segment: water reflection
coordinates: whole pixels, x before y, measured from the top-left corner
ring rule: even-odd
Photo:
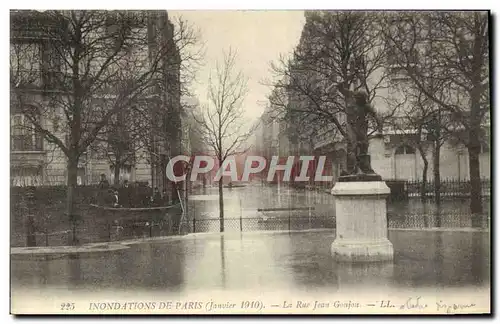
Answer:
[[[434,271],[436,278],[436,282],[443,282],[443,270],[442,272],[444,261],[443,244],[442,235],[439,234],[441,233],[435,233],[434,236],[434,246],[433,244],[432,248],[434,251],[434,255],[433,259],[435,266],[435,271]]]
[[[393,277],[394,273],[394,264],[391,262],[357,263],[342,263],[332,262],[332,265],[338,285],[338,291],[351,291],[357,287],[363,287],[370,290],[387,288],[393,286],[394,281]]]
[[[221,273],[221,284],[222,288],[226,288],[226,273],[225,256],[225,252],[224,241],[225,241],[223,236],[221,236],[220,239],[220,251]]]
[[[226,189],[224,196],[225,231],[279,230],[321,228],[333,228],[335,224],[335,199],[331,194],[319,191],[304,190],[285,187],[249,184],[245,187]],[[472,217],[469,212],[469,199],[456,199],[442,200],[439,207],[431,201],[422,202],[419,198],[400,202],[389,202],[387,206],[388,224],[389,228],[430,228],[435,227],[458,228],[489,228],[489,200],[484,201],[485,214]],[[203,193],[194,191],[189,202],[188,225],[187,232],[219,232],[219,220],[217,188],[206,188]],[[263,211],[258,209],[281,209],[285,210]]]
[[[85,281],[85,278],[83,276],[81,264],[80,255],[76,254],[75,254],[68,256],[68,262],[69,274],[67,284],[68,288],[78,288],[80,284],[80,283]]]
[[[11,268],[12,286],[39,289],[46,287],[57,287],[69,289],[157,290],[173,292],[208,291],[212,289],[255,289],[266,290],[287,289],[341,291],[363,289],[425,287],[456,287],[489,285],[490,275],[489,234],[481,232],[455,232],[391,231],[389,237],[395,247],[394,263],[355,265],[334,262],[330,253],[330,246],[335,236],[332,231],[270,234],[234,234],[222,236],[209,235],[188,239],[133,245],[128,249],[116,252],[84,254],[74,257],[22,260],[12,259]]]
[[[472,236],[472,244],[471,269],[471,273],[475,282],[478,284],[483,284],[485,279],[490,277],[490,269],[489,262],[485,262],[485,260],[489,260],[489,253],[485,253],[484,249],[482,247],[484,244],[485,238],[479,235]]]
[[[407,244],[394,244],[395,256],[395,264],[397,268],[394,278],[397,283],[410,287],[435,286],[448,287],[446,286],[460,287],[470,285],[480,285],[489,282],[489,271],[483,271],[490,268],[488,233],[480,232],[425,232],[390,232],[390,240],[394,242],[401,242],[406,239]]]
[[[335,198],[327,192],[251,183],[243,187],[224,189],[225,232],[272,230],[294,230],[316,228],[333,228],[335,224]],[[180,209],[168,211],[167,222],[150,227],[142,225],[136,226],[130,224],[121,228],[107,224],[107,218],[99,210],[91,209],[86,212],[95,214],[88,223],[83,224],[77,233],[82,243],[114,241],[118,240],[156,236],[174,235],[193,232],[220,232],[218,194],[218,189],[209,187],[204,189],[196,189],[189,196],[187,206],[187,214],[183,221],[181,231],[179,227],[182,214]],[[400,202],[389,202],[387,206],[389,228],[421,228],[442,227],[453,228],[458,227],[489,228],[490,199],[484,199],[484,214],[472,217],[469,212],[469,199],[452,198],[454,199],[443,199],[439,208],[432,201],[422,202],[419,198]],[[66,244],[69,233],[49,236],[50,245]],[[25,246],[25,238],[13,235],[11,245],[16,246]],[[275,211],[259,211],[258,209],[270,209],[283,208],[288,210]],[[287,209],[302,208],[302,210],[289,210]]]

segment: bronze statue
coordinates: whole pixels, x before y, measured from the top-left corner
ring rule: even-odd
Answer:
[[[368,153],[369,140],[368,137],[368,118],[371,117],[375,119],[379,133],[382,134],[382,123],[373,108],[369,103],[367,94],[362,91],[353,91],[345,89],[342,85],[338,85],[338,90],[345,96],[346,102],[347,132],[347,169],[342,173],[341,178],[350,177],[351,179],[363,181],[366,180],[379,180],[382,178],[375,173],[371,167],[370,157]]]

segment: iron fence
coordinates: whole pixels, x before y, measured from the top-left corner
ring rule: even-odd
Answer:
[[[142,221],[131,223],[78,223],[75,228],[51,232],[47,230],[32,232],[33,240],[27,240],[27,232],[11,233],[11,246],[55,246],[68,245],[76,236],[78,244],[98,243],[128,240],[146,239],[156,237],[160,237],[184,235],[192,233],[215,233],[220,232],[221,219],[217,218],[186,219],[178,218],[169,218],[158,221]],[[317,229],[334,229],[336,226],[334,217],[317,215],[313,216],[295,216],[291,213],[286,217],[281,216],[271,217],[228,217],[223,219],[224,232],[236,232],[243,233],[257,231],[287,231]],[[427,213],[387,214],[388,229],[432,229],[436,228],[447,229],[467,228],[490,229],[490,214],[472,216],[466,213],[448,213],[434,212]]]
[[[75,244],[80,245],[94,243],[100,243],[145,238],[159,237],[179,235],[179,223],[176,224],[168,221],[150,222],[141,222],[121,224],[115,223],[103,224],[81,223],[66,230],[50,232],[47,230],[37,231],[30,235],[25,231],[23,232],[11,233],[11,246],[15,247],[38,246],[65,246]]]
[[[398,198],[411,197],[421,197],[423,193],[430,198],[434,198],[436,186],[433,181],[427,181],[424,187],[423,181],[419,180],[386,180],[387,184],[391,187],[391,195]],[[467,198],[470,197],[471,191],[471,186],[470,181],[450,179],[445,179],[440,182],[439,189],[439,193],[441,197]],[[481,179],[481,197],[490,197],[491,193],[491,179]]]
[[[240,232],[263,231],[284,231],[327,228],[335,228],[335,219],[331,217],[318,216],[310,217],[295,217],[276,217],[264,218],[260,217],[242,218],[223,218],[224,232]],[[187,220],[181,224],[181,233],[216,232],[220,231],[221,218],[213,218],[211,219],[195,219]]]
[[[113,208],[92,208],[90,204],[79,203],[78,212],[80,216],[73,221],[59,215],[62,204],[46,204],[36,203],[44,197],[36,197],[35,192],[29,191],[11,204],[11,246],[51,246],[77,244],[95,243],[205,232],[220,232],[221,222],[218,211],[218,200],[210,201],[192,201],[188,203],[185,210],[179,208],[165,209],[168,207],[119,209]],[[335,215],[333,195],[319,195],[311,197],[301,192],[283,193],[277,197],[275,193],[269,192],[269,197],[262,193],[261,188],[253,188],[254,192],[247,190],[233,204],[229,202],[225,205],[227,209],[223,223],[224,231],[231,232],[272,231],[286,231],[310,229],[335,228]],[[400,228],[407,229],[440,227],[445,228],[489,228],[490,216],[489,208],[485,214],[473,216],[461,210],[431,210],[412,212],[388,209],[387,223],[389,228]],[[255,194],[259,199],[249,199],[250,194]],[[455,188],[452,184],[441,188]],[[278,197],[281,203],[275,202]],[[449,192],[461,191],[453,189]]]
[[[433,228],[450,229],[472,228],[475,229],[489,229],[490,223],[490,217],[489,213],[473,216],[469,213],[456,213],[430,212],[428,213],[415,213],[393,214],[387,214],[387,220],[388,228],[393,229],[429,229]]]

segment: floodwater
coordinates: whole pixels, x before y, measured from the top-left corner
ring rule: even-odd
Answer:
[[[11,301],[17,305],[34,298],[56,301],[72,300],[88,296],[89,300],[131,298],[152,298],[157,295],[191,299],[195,296],[220,296],[220,292],[229,296],[295,296],[320,295],[341,297],[374,295],[383,298],[395,293],[414,294],[469,296],[473,293],[486,300],[490,290],[490,238],[488,218],[475,227],[466,211],[467,202],[453,201],[445,205],[449,213],[434,213],[432,205],[424,205],[415,201],[388,205],[389,239],[394,247],[394,262],[352,264],[335,262],[329,249],[335,238],[335,213],[333,196],[322,193],[254,186],[225,190],[225,233],[219,233],[217,189],[209,189],[192,196],[185,222],[191,235],[175,235],[150,241],[139,239],[126,243],[116,243],[125,248],[119,250],[68,254],[11,254]],[[285,208],[301,210],[259,211],[259,209]],[[150,229],[144,228],[131,237],[143,236]],[[115,235],[114,240],[132,238],[125,235]],[[162,236],[161,232],[150,232],[150,236]]]
[[[224,189],[224,216],[227,230],[245,230],[286,229],[289,225],[287,219],[291,218],[290,229],[311,228],[326,228],[334,226],[335,212],[335,199],[331,194],[320,191],[302,190],[285,187],[250,184],[244,187]],[[417,197],[406,201],[394,202],[387,202],[388,224],[390,228],[430,228],[434,227],[459,228],[489,228],[489,200],[484,200],[484,214],[474,219],[470,216],[468,199],[444,199],[439,207],[432,201],[424,203]],[[218,190],[215,186],[193,192],[187,207],[188,211],[186,220],[190,225],[195,217],[198,224],[196,231],[213,232],[219,231],[219,213]],[[257,220],[262,222],[260,226],[255,225]],[[310,221],[317,222],[309,226]],[[281,219],[281,227],[277,225]],[[194,231],[191,226],[188,231]],[[239,218],[243,219],[240,225]]]
[[[172,240],[133,244],[129,248],[118,251],[83,253],[71,256],[66,255],[34,257],[12,255],[11,260],[11,283],[13,292],[20,289],[30,291],[50,289],[89,291],[139,291],[143,290],[182,293],[217,290],[281,290],[298,289],[308,291],[325,291],[334,292],[363,290],[423,288],[490,287],[490,233],[483,231],[389,231],[389,238],[394,246],[394,262],[353,265],[337,263],[331,257],[330,246],[335,237],[334,230],[318,230],[320,231],[245,233],[222,235],[217,233],[185,236]]]
[[[263,185],[259,183],[251,183],[242,187],[224,188],[224,232],[280,231],[315,229],[335,229],[335,199],[331,194],[321,191],[302,190],[286,187]],[[169,210],[166,215],[148,215],[154,217],[163,218],[167,221],[151,226],[144,224],[134,225],[110,226],[105,222],[106,218],[101,215],[77,228],[77,238],[81,244],[96,242],[114,241],[133,238],[166,236],[200,232],[220,232],[218,190],[215,186],[203,189],[199,189],[190,194],[186,208],[187,212],[183,215],[180,208]],[[490,221],[489,216],[489,200],[484,201],[484,215],[473,218],[469,212],[469,201],[465,199],[444,199],[439,208],[431,201],[425,204],[416,198],[405,201],[387,203],[388,227],[398,229],[447,228],[475,228],[488,229]],[[45,235],[42,231],[36,235],[36,246],[67,245],[72,236],[72,232],[67,229]],[[11,237],[11,246],[26,246],[26,236],[22,226],[20,232],[13,231]]]

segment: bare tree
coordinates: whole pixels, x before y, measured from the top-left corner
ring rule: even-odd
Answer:
[[[429,161],[428,152],[431,147],[433,151],[432,157],[433,169],[434,196],[435,200],[439,205],[440,199],[440,151],[445,142],[449,140],[451,131],[443,131],[453,127],[448,119],[443,117],[439,118],[440,114],[439,108],[425,97],[421,92],[413,93],[411,86],[409,89],[404,82],[402,96],[405,96],[405,101],[408,107],[407,109],[401,109],[397,117],[385,123],[403,135],[403,143],[408,144],[415,147],[419,153],[424,165],[422,171],[422,184],[420,190],[420,195],[422,200],[426,200],[427,196]]]
[[[77,182],[77,168],[80,157],[97,138],[105,132],[107,127],[118,112],[129,108],[138,98],[154,94],[155,87],[162,82],[164,58],[170,56],[175,47],[160,37],[152,38],[148,30],[148,23],[164,24],[168,16],[160,14],[155,21],[148,12],[132,11],[50,11],[13,12],[13,24],[18,26],[11,36],[13,43],[11,47],[11,90],[15,108],[28,118],[38,133],[42,134],[47,142],[58,147],[67,158],[67,213],[74,222],[74,201]],[[41,42],[37,43],[36,53],[41,53],[38,62],[22,57],[26,44],[26,39],[33,36],[23,34],[22,24],[30,26],[29,33],[34,30]],[[33,79],[40,81],[45,96],[32,96],[30,92]],[[28,70],[24,69],[26,59],[32,62],[35,68]]]
[[[105,158],[113,169],[114,177],[114,186],[119,185],[120,171],[126,166],[134,165],[141,152],[144,148],[142,138],[142,133],[141,124],[137,122],[138,118],[142,116],[141,111],[133,105],[130,107],[121,110],[114,116],[110,120],[101,133],[97,136],[95,141],[91,145],[91,152],[97,155]]]
[[[201,33],[195,26],[189,23],[181,17],[175,17],[171,27],[173,32],[169,46],[176,49],[174,54],[164,58],[164,64],[167,68],[163,77],[165,82],[159,85],[160,92],[165,96],[141,98],[145,109],[140,111],[136,123],[141,126],[137,128],[139,133],[137,146],[145,151],[145,158],[151,165],[153,184],[156,175],[153,171],[159,167],[159,172],[165,191],[170,184],[173,193],[177,198],[177,185],[169,182],[166,173],[166,166],[171,157],[180,154],[183,148],[183,130],[191,108],[190,104],[183,102],[182,97],[191,97],[190,87],[195,78],[195,74],[203,59],[205,47],[201,40]]]
[[[229,157],[244,151],[243,146],[256,127],[246,127],[243,112],[243,101],[247,93],[247,80],[244,76],[241,71],[236,71],[236,54],[231,48],[228,52],[224,52],[224,57],[222,62],[217,62],[215,71],[215,75],[210,77],[208,88],[208,104],[202,107],[200,116],[193,114],[193,117],[197,125],[197,129],[203,140],[206,144],[214,153],[218,163],[219,169],[223,166],[224,161]],[[220,232],[224,232],[224,212],[223,189],[222,177],[218,184],[219,194]]]
[[[326,11],[306,12],[306,20],[300,41],[291,58],[281,58],[280,62],[272,64],[272,70],[278,78],[278,82],[272,82],[272,86],[283,89],[280,96],[273,96],[269,98],[274,107],[281,107],[281,116],[293,124],[299,125],[298,129],[307,129],[307,137],[321,133],[334,138],[339,134],[344,138],[348,138],[346,127],[346,96],[338,89],[345,89],[366,92],[370,104],[389,100],[384,91],[388,85],[388,72],[384,69],[386,62],[385,45],[380,28],[380,14],[373,12]],[[386,119],[393,115],[397,107],[392,111],[380,115],[381,119]],[[377,129],[372,120],[370,124],[371,134]]]
[[[453,130],[453,136],[468,148],[469,156],[469,172],[471,184],[471,198],[470,209],[474,215],[482,212],[479,156],[481,149],[481,142],[485,135],[483,125],[489,118],[489,51],[488,14],[484,12],[424,12],[426,13],[388,14],[385,23],[384,34],[387,38],[394,63],[402,73],[409,77],[414,87],[440,108],[440,112],[436,117],[438,127],[440,118],[444,115],[456,126]],[[439,126],[435,131],[444,131]]]

